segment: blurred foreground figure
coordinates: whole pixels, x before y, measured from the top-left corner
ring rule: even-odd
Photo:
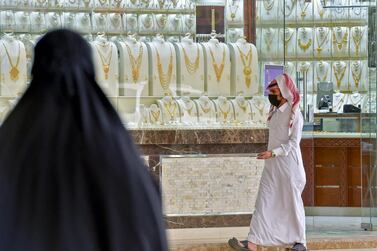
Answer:
[[[67,30],[58,30],[46,34],[36,46],[34,63],[32,71],[33,79],[25,94],[0,128],[0,249],[6,251],[168,251],[165,233],[161,205],[158,189],[141,160],[131,138],[124,128],[117,114],[95,81],[95,76],[90,47],[78,34]]]

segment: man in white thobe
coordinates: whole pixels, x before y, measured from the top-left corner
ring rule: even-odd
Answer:
[[[229,245],[236,250],[257,250],[257,245],[266,246],[292,246],[289,250],[302,251],[306,251],[305,219],[305,215],[303,203],[301,196],[303,190],[306,182],[306,177],[299,144],[301,139],[303,124],[303,120],[302,115],[299,109],[300,97],[299,93],[291,78],[287,74],[279,75],[268,87],[271,108],[268,120],[269,133],[268,150],[257,155],[259,159],[265,159],[265,167],[261,178],[259,190],[250,226],[250,231],[248,235],[248,240],[240,242],[235,238],[229,240]]]

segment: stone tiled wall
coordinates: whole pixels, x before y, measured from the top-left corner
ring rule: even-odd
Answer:
[[[226,157],[212,156],[205,156],[207,157],[162,158],[161,163],[161,182],[163,194],[164,206],[165,215],[212,215],[242,213],[249,213],[253,211],[258,189],[260,179],[264,166],[264,162],[249,156],[230,156]]]

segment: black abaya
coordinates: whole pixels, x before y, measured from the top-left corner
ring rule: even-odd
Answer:
[[[124,128],[116,112],[96,83],[90,45],[77,34],[67,30],[57,30],[46,34],[36,45],[34,63],[32,71],[33,79],[29,87],[17,105],[0,128],[0,250],[9,251],[114,251],[168,251],[167,247],[159,191],[140,158],[131,138]]]

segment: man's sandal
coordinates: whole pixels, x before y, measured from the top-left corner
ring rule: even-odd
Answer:
[[[243,246],[240,246],[238,240],[234,237],[231,239],[229,239],[228,243],[231,248],[237,251],[250,251],[250,249],[248,249],[247,244],[248,246],[248,242],[247,240],[245,241],[240,241]]]

